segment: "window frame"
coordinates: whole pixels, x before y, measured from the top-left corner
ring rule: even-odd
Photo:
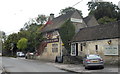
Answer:
[[[71,45],[71,56],[76,56],[76,44],[73,44]],[[74,49],[73,49],[73,45],[74,45]],[[74,50],[74,51],[73,51]]]
[[[52,53],[58,53],[58,44],[57,43],[53,43],[52,46]]]

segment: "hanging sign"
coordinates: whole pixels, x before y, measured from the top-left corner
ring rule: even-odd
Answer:
[[[51,43],[54,42],[58,42],[59,40],[59,38],[55,38],[53,39],[48,39],[43,42]]]

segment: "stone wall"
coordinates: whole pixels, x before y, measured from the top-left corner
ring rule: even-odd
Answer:
[[[55,42],[51,43],[48,43],[46,48],[45,48],[43,53],[37,57],[37,59],[41,59],[50,60],[55,60],[56,56],[60,54],[60,46],[59,42]],[[58,44],[58,52],[52,52],[52,44]]]
[[[106,64],[114,64],[118,63],[119,59],[120,59],[119,55],[106,55],[104,54],[105,50],[105,46],[118,46],[118,39],[105,39],[106,40],[102,40],[88,41],[84,42],[85,43],[85,46],[83,46],[83,51],[81,51],[80,45],[82,44],[80,43],[84,43],[83,42],[79,42],[78,45],[78,50],[79,48],[78,52],[79,57],[80,56],[84,56],[86,54],[99,54],[104,60]],[[97,46],[98,49],[96,51],[96,49],[95,45],[96,46],[97,44],[98,48]],[[111,40],[111,44],[108,44],[108,40],[109,42]],[[119,47],[118,49],[118,53],[120,51]]]
[[[66,64],[82,64],[82,59],[84,59],[80,56],[63,56],[63,63]]]

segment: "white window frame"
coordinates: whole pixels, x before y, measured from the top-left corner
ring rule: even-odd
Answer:
[[[71,56],[76,56],[76,44],[74,43],[75,44],[71,44]],[[74,54],[73,51],[73,45],[75,45],[74,48]]]
[[[58,48],[58,44],[52,44],[52,49],[52,53],[58,53]],[[53,50],[57,50],[57,52],[53,51]],[[57,45],[57,46],[53,46],[53,45]]]

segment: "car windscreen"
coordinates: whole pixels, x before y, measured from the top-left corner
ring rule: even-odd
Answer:
[[[100,56],[96,55],[90,55],[86,57],[89,59],[93,59],[102,58]]]

